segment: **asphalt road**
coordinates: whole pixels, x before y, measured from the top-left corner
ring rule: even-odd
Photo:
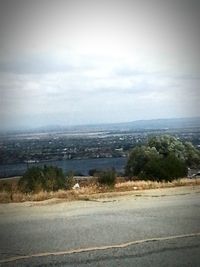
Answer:
[[[42,203],[8,204],[0,205],[0,266],[200,266],[200,187],[189,187],[185,188],[150,190],[143,192],[136,192],[131,195],[110,199],[101,199],[97,201],[88,201],[53,203],[46,202]]]

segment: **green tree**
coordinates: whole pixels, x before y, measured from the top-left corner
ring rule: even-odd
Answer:
[[[148,146],[137,146],[139,147],[135,147],[130,154],[129,157],[127,164],[125,168],[125,175],[132,177],[135,176],[139,176],[144,170],[144,166],[151,160],[149,159],[154,159],[156,160],[161,157],[155,147],[151,148]]]
[[[162,136],[157,136],[150,138],[148,142],[148,146],[153,147],[155,147],[159,154],[165,157],[171,154],[175,155],[176,157],[180,159],[185,160],[186,155],[185,146],[180,140],[172,136],[168,135],[160,135]]]
[[[144,170],[139,175],[140,178],[160,181],[160,180],[171,181],[180,177],[182,177],[186,176],[187,172],[187,168],[185,162],[177,158],[177,157],[173,155],[169,155],[165,157],[161,157],[158,159],[154,158],[150,159],[144,167]]]
[[[198,168],[200,165],[200,151],[195,148],[192,144],[191,142],[186,142],[185,145],[185,158],[187,166],[191,168]]]
[[[190,167],[196,167],[200,165],[200,151],[195,148],[192,144],[193,143],[187,142],[183,143],[178,139],[172,136],[168,135],[160,135],[162,136],[157,136],[150,138],[148,142],[148,146],[153,147],[155,147],[159,154],[165,157],[166,156],[173,154],[174,155],[181,160],[185,161],[187,166]]]
[[[163,180],[171,180],[180,177],[184,177],[187,173],[187,167],[200,166],[200,153],[192,144],[187,142],[185,144],[178,139],[172,136],[166,135],[162,136],[157,136],[150,138],[146,145],[146,146],[137,147],[132,150],[129,156],[127,164],[125,168],[125,174],[130,177],[146,179]]]

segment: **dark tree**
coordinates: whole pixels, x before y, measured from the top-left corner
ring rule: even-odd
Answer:
[[[129,156],[127,164],[125,168],[125,174],[130,178],[139,179],[164,180],[170,181],[177,178],[187,176],[187,167],[199,166],[200,162],[200,154],[198,150],[190,143],[184,143],[174,137],[167,135],[162,136],[157,136],[150,138],[146,146],[137,147],[132,150]]]

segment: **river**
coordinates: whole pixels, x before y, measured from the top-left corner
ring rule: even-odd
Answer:
[[[4,164],[0,165],[0,178],[6,177],[19,176],[23,175],[27,169],[33,166],[38,166],[51,165],[56,166],[63,169],[63,171],[65,174],[69,171],[73,171],[77,173],[80,173],[84,175],[88,175],[88,171],[91,169],[104,170],[112,168],[116,168],[115,169],[117,172],[122,173],[124,172],[124,168],[128,158],[124,158],[120,157],[118,158],[108,158],[88,159],[84,159],[55,161],[51,161],[36,163],[32,163],[26,164],[28,163],[8,164]]]

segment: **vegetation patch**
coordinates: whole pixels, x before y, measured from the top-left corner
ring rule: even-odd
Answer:
[[[98,181],[99,185],[107,186],[111,187],[115,187],[114,186],[116,182],[116,174],[114,170],[107,170],[109,171],[104,171],[97,174],[98,178]]]
[[[171,181],[175,179],[187,176],[188,168],[197,168],[200,164],[200,153],[192,144],[188,142],[184,143],[178,139],[174,137],[167,135],[162,136],[158,136],[150,138],[146,145],[138,146],[132,150],[129,156],[125,171],[126,176],[127,176],[131,179],[155,180],[158,181]]]
[[[115,170],[109,170],[100,172],[95,169],[90,170],[90,174],[94,178],[84,179],[79,177],[80,181],[80,188],[72,189],[75,183],[79,182],[74,180],[74,175],[71,171],[66,177],[61,169],[55,166],[33,167],[28,169],[21,179],[12,179],[0,181],[0,202],[11,202],[34,201],[39,201],[52,198],[62,198],[68,200],[87,200],[96,195],[107,193],[121,192],[135,190],[140,190],[158,188],[179,186],[188,185],[200,185],[200,179],[179,179],[187,176],[188,168],[199,168],[200,164],[200,153],[191,143],[187,142],[183,143],[178,139],[168,135],[151,137],[146,145],[135,147],[130,153],[125,170],[126,178],[130,179],[126,182],[125,177],[117,177]]]
[[[39,167],[33,167],[27,170],[25,174],[23,176],[19,181],[19,189],[23,192],[27,193],[29,192],[52,191],[56,191],[60,189],[64,189],[66,187],[66,183],[67,181],[63,173],[62,169],[59,168],[54,166],[44,166],[43,168]]]
[[[0,203],[16,202],[35,201],[41,201],[51,199],[64,199],[67,201],[81,200],[83,201],[87,200],[91,200],[102,197],[111,197],[115,195],[122,194],[135,191],[142,190],[162,188],[167,188],[181,186],[193,186],[200,185],[200,179],[194,179],[182,178],[184,179],[179,179],[168,182],[151,181],[143,180],[117,182],[114,187],[104,186],[103,185],[99,186],[94,184],[90,185],[83,186],[77,190],[71,190],[61,189],[57,191],[50,191],[28,192],[30,193],[21,192],[16,186],[10,187],[10,192],[9,190],[5,191],[1,186],[0,197]],[[9,181],[9,183],[14,183],[17,181]],[[0,180],[0,185],[2,183]]]

